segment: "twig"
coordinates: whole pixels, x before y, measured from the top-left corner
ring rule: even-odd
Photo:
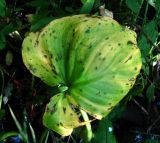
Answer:
[[[143,111],[146,115],[149,115],[148,111],[141,105],[134,99],[133,98],[133,102]]]
[[[147,130],[147,133],[149,133],[153,127],[155,124],[156,126],[156,124],[160,119],[160,114],[157,119],[151,124]]]

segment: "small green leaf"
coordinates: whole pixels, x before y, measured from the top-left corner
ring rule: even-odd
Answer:
[[[0,109],[0,120],[2,120],[4,118],[5,114],[5,110],[4,109]]]
[[[157,12],[159,12],[160,14],[160,0],[155,0],[155,5]]]
[[[5,49],[6,41],[5,36],[0,30],[0,49],[1,51],[4,47]]]
[[[9,24],[5,26],[0,32],[1,32],[5,35],[6,35],[14,31],[15,30],[15,26],[13,24]]]
[[[55,18],[52,17],[45,17],[39,20],[35,23],[31,25],[30,31],[36,31],[40,29],[46,25],[52,20]]]
[[[5,15],[5,10],[6,4],[5,0],[0,0],[0,17],[6,16]]]
[[[149,22],[144,25],[142,29],[143,31],[141,35],[138,40],[138,45],[141,50],[142,54],[143,57],[147,57],[149,54],[149,52],[150,50],[153,45],[153,43],[155,43],[158,37],[158,31],[157,22],[153,20]]]
[[[8,51],[5,58],[6,65],[9,66],[12,64],[13,59],[13,55],[11,51]]]
[[[86,14],[90,13],[94,4],[95,0],[86,0],[85,2],[83,1],[84,2],[82,8],[80,10],[80,14]]]
[[[149,101],[150,102],[154,100],[155,86],[155,84],[151,83],[151,85],[147,88],[146,95]]]
[[[7,24],[9,25],[4,26],[2,30],[0,30],[0,50],[4,48],[5,48],[6,42],[5,36],[14,31],[15,27],[11,24]]]
[[[157,0],[148,0],[148,2],[151,6],[155,7],[155,1]]]
[[[141,1],[143,0],[126,0],[126,3],[129,8],[135,13],[138,14],[140,10],[141,6]]]

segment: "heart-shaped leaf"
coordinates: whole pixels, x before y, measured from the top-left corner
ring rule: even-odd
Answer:
[[[53,97],[48,105],[47,105],[43,120],[44,123],[47,127],[52,129],[62,135],[67,135],[71,133],[73,128],[83,124],[79,122],[78,115],[75,110],[75,107],[85,111],[94,117],[100,119],[108,114],[113,108],[128,92],[133,85],[141,67],[141,56],[140,51],[137,47],[136,36],[135,32],[121,26],[114,20],[108,17],[103,17],[83,15],[76,15],[63,18],[52,21],[52,22],[39,32],[35,33],[31,33],[24,39],[22,52],[23,58],[25,64],[31,72],[31,73],[40,78],[47,84],[52,86],[57,85],[64,85],[61,89],[63,88],[62,93]],[[52,114],[49,113],[56,104],[58,109]],[[66,106],[66,114],[63,113],[63,107]],[[69,119],[74,121],[74,123],[68,123]],[[72,113],[74,117],[69,116]],[[57,116],[58,114],[62,117]]]

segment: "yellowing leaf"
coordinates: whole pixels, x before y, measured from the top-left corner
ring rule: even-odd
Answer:
[[[51,99],[50,103],[46,106],[46,110],[44,115],[43,118],[43,122],[47,127],[52,129],[58,133],[64,136],[70,135],[72,132],[73,128],[80,126],[81,124],[79,120],[78,116],[72,108],[67,99],[62,94],[58,94],[51,98]]]
[[[76,112],[78,108],[85,111],[97,119],[100,119],[107,115],[116,105],[129,91],[132,87],[141,68],[141,56],[140,51],[137,46],[136,37],[136,33],[128,28],[123,27],[114,20],[108,17],[104,17],[85,15],[77,15],[61,18],[53,21],[38,33],[31,33],[24,39],[22,53],[24,63],[31,72],[31,73],[40,78],[47,84],[51,86],[56,85],[63,85],[63,88],[60,89],[61,93],[53,97],[47,106],[44,116],[44,125],[62,135],[69,135],[75,127],[82,125],[83,123],[79,123],[79,116]],[[55,107],[53,113],[51,114],[53,105]],[[64,114],[64,106],[66,111]],[[69,114],[73,113],[73,117]]]

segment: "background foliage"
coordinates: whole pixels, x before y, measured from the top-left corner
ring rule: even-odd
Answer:
[[[77,128],[71,136],[64,138],[51,131],[47,130],[42,124],[41,121],[45,106],[49,100],[51,92],[54,95],[57,91],[57,87],[51,89],[45,85],[38,79],[32,76],[23,64],[21,56],[21,44],[26,34],[31,31],[35,31],[39,30],[52,20],[64,16],[83,13],[95,14],[99,15],[99,7],[105,4],[106,8],[112,12],[116,20],[123,25],[127,26],[136,31],[138,36],[137,41],[142,54],[143,66],[141,72],[133,89],[128,93],[127,97],[120,102],[110,115],[101,121],[94,121],[92,124],[92,131],[94,135],[92,142],[117,143],[139,142],[144,143],[155,143],[160,141],[160,114],[159,116],[160,109],[160,36],[160,0],[114,0],[110,1],[98,0],[34,0],[27,0],[23,1],[17,0],[0,0],[0,140],[4,142],[31,142],[36,143],[47,142],[85,142],[87,139],[85,127]]]

